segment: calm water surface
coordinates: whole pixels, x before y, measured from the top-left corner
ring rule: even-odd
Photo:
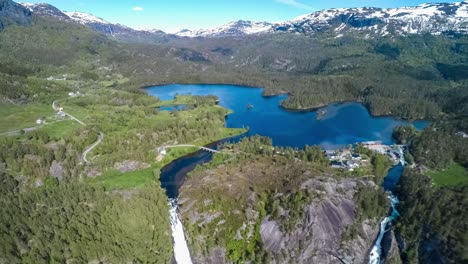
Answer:
[[[148,93],[163,100],[173,99],[177,94],[182,95],[188,94],[197,95],[215,95],[219,97],[221,106],[232,110],[235,112],[227,117],[226,124],[228,128],[250,127],[249,135],[258,134],[272,138],[274,146],[288,146],[301,148],[307,145],[319,145],[326,149],[334,149],[358,142],[380,140],[387,144],[393,144],[391,135],[394,127],[410,123],[389,117],[372,117],[363,105],[356,103],[333,104],[325,107],[327,113],[322,120],[316,120],[317,112],[313,111],[306,112],[288,111],[280,107],[280,102],[288,97],[284,95],[269,97],[262,97],[262,88],[252,88],[243,86],[221,85],[185,85],[176,84],[152,87],[147,89]],[[425,127],[430,123],[423,121],[418,121],[413,123],[419,130]],[[246,108],[249,104],[253,105],[253,109]]]

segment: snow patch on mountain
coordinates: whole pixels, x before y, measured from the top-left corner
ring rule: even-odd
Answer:
[[[74,12],[63,12],[73,20],[81,24],[93,23],[108,24],[112,24],[107,21],[103,19],[87,13],[85,13],[73,11]]]
[[[272,24],[267,22],[258,22],[239,20],[240,21],[231,22],[221,26],[212,29],[198,30],[194,31],[185,29],[180,31],[174,34],[183,37],[192,37],[190,38],[199,37],[215,37],[240,36],[253,34],[257,34],[268,31],[272,28]]]
[[[346,8],[323,10],[299,17],[292,20],[274,25],[272,32],[295,32],[311,34],[317,32],[330,31],[339,35],[361,33],[366,37],[393,35],[419,34],[428,33],[438,35],[446,32],[450,32],[468,33],[468,1],[463,2],[451,3],[424,4],[413,7],[390,8],[386,9],[369,7],[355,8]]]

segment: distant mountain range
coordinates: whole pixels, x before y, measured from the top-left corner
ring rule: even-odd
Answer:
[[[119,24],[111,23],[103,19],[87,13],[79,12],[70,12],[62,11],[49,4],[43,3],[39,4],[23,3],[18,3],[26,8],[35,15],[55,18],[63,21],[74,22],[84,25],[100,33],[122,40],[132,42],[146,42],[150,41],[157,42],[161,42],[161,37],[165,37],[167,34],[159,30],[138,30]]]
[[[439,34],[449,32],[468,33],[468,1],[453,3],[423,4],[418,6],[387,9],[367,7],[361,8],[354,8],[332,9],[320,11],[299,17],[290,21],[275,23],[243,21],[232,22],[214,29],[193,31],[185,30],[176,33],[176,35],[190,37],[214,37],[239,36],[253,34],[283,32],[289,32],[309,34],[317,32],[329,32],[338,36],[342,36],[346,34],[364,33],[364,36],[369,37],[391,35],[420,34],[424,33]]]
[[[245,21],[241,20],[211,29],[201,30],[182,30],[174,34],[167,34],[159,30],[138,30],[118,24],[114,24],[90,14],[78,12],[64,12],[49,4],[38,4],[20,3],[26,10],[19,10],[20,5],[8,0],[0,0],[0,5],[7,5],[12,10],[17,8],[16,12],[23,15],[15,15],[7,19],[1,18],[5,12],[5,8],[0,8],[0,28],[17,20],[23,24],[27,24],[31,21],[21,17],[27,16],[29,12],[36,15],[52,17],[66,21],[79,23],[101,33],[121,39],[134,42],[139,40],[144,41],[151,39],[155,41],[161,41],[165,38],[183,37],[196,38],[201,37],[205,38],[238,37],[249,35],[288,32],[303,34],[326,33],[334,37],[341,37],[347,35],[358,35],[365,38],[370,38],[391,35],[426,34],[434,34],[457,33],[464,34],[468,33],[468,2],[425,4],[413,7],[406,7],[386,9],[369,7],[357,8],[330,9],[316,12],[299,17],[290,21],[276,23]]]

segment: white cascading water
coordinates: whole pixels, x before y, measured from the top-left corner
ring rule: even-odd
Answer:
[[[170,218],[171,224],[172,234],[174,242],[174,254],[177,264],[192,264],[191,258],[186,239],[184,233],[183,226],[177,214],[177,200],[171,199],[169,201],[170,211],[169,209],[170,214]]]
[[[392,210],[390,216],[384,218],[384,219],[380,224],[380,229],[379,234],[369,256],[369,264],[381,264],[382,256],[382,248],[381,244],[384,234],[388,231],[387,228],[388,223],[392,221],[398,217],[399,213],[396,208],[399,202],[398,198],[391,193],[388,197],[391,203]],[[403,167],[405,165],[404,154],[403,150],[400,146],[399,150],[400,158],[400,163]]]
[[[391,195],[387,198],[389,198],[391,202],[392,212],[390,216],[384,218],[384,219],[380,224],[380,229],[379,234],[375,243],[375,244],[372,249],[369,258],[369,264],[380,264],[381,262],[382,249],[381,244],[384,234],[388,231],[387,229],[388,223],[392,221],[398,217],[399,215],[398,211],[396,210],[396,206],[397,206],[399,202],[398,198],[392,195]]]

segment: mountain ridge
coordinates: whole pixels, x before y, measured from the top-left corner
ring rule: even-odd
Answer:
[[[441,34],[448,31],[454,31],[462,33],[468,33],[468,1],[448,3],[439,3],[435,4],[427,3],[416,6],[393,8],[359,7],[361,8],[336,8],[323,10],[300,16],[288,21],[273,23],[263,22],[241,21],[231,22],[213,29],[207,29],[192,31],[181,31],[174,34],[185,37],[223,37],[236,30],[230,27],[237,24],[236,22],[247,22],[255,25],[264,23],[269,25],[262,30],[258,30],[251,32],[244,26],[241,30],[245,35],[267,33],[288,32],[308,34],[323,31],[333,31],[338,36],[348,32],[354,33],[359,32],[363,32],[369,35],[373,33],[379,36],[384,36],[392,34],[416,34],[420,33]]]
[[[75,11],[71,12],[61,11],[50,4],[38,4],[20,3],[36,15],[52,16],[62,20],[72,21],[89,27],[101,33],[114,36],[123,35],[127,38],[137,35],[145,37],[149,35],[195,38],[207,38],[240,37],[251,35],[282,33],[286,32],[303,34],[328,33],[335,37],[340,37],[350,34],[358,34],[366,38],[380,37],[389,35],[430,34],[438,35],[453,32],[464,34],[468,33],[468,1],[449,3],[428,3],[410,7],[388,8],[365,7],[353,8],[337,8],[323,10],[303,15],[288,21],[271,23],[243,20],[233,21],[217,27],[209,29],[192,30],[184,29],[178,32],[171,34],[158,30],[140,30],[119,24],[112,23],[91,14]]]

